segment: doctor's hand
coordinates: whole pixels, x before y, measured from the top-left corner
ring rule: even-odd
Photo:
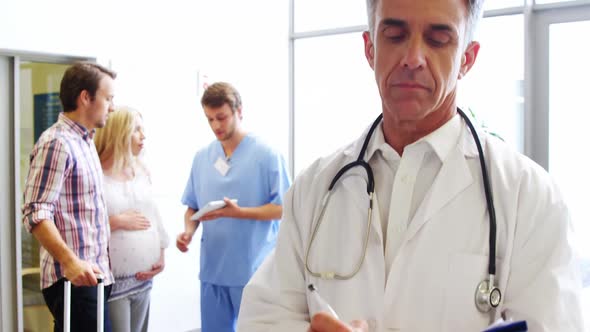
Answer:
[[[176,245],[178,249],[182,252],[187,252],[188,250],[188,245],[191,243],[193,234],[192,234],[188,232],[181,232],[177,237]]]
[[[331,316],[332,315],[322,312],[320,312],[312,317],[310,328],[307,332],[369,332],[369,330],[367,322],[363,320],[357,320],[353,321],[348,325]]]
[[[241,218],[241,208],[234,202],[230,199],[224,196],[224,199],[226,206],[220,209],[215,210],[210,212],[203,215],[200,221],[207,221],[223,217],[236,218]]]

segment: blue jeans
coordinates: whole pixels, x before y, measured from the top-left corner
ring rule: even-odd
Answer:
[[[77,287],[72,285],[71,290],[71,322],[70,326],[72,332],[92,332],[97,330],[97,287]],[[42,290],[43,296],[48,307],[54,319],[54,332],[63,332],[64,300],[64,283],[65,279],[62,278],[51,286]],[[108,313],[107,302],[111,289],[111,285],[104,287],[104,306],[104,332],[112,332]]]

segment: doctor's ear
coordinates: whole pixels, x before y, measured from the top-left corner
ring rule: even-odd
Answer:
[[[476,41],[472,41],[468,46],[463,54],[461,58],[461,66],[459,72],[458,78],[460,79],[464,77],[470,70],[474,64],[478,54],[480,48],[480,44]]]
[[[371,33],[368,31],[364,31],[363,33],[363,37],[365,48],[365,56],[371,68],[374,69],[374,45],[371,37]]]

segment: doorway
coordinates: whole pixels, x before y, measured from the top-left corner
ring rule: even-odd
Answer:
[[[6,331],[44,332],[53,330],[52,318],[44,302],[40,289],[39,245],[36,239],[22,227],[20,210],[24,183],[29,165],[29,155],[39,135],[55,122],[62,109],[59,97],[59,88],[62,76],[69,65],[78,61],[95,61],[94,58],[44,54],[6,50],[0,50],[0,118],[2,138],[0,173],[0,183],[3,187],[3,198],[0,202],[0,219],[14,221],[0,223],[0,245],[2,252],[0,263],[0,289],[2,289],[0,307],[0,330]]]

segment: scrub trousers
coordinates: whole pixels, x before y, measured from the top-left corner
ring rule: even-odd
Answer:
[[[230,287],[201,282],[201,318],[202,332],[234,332],[236,329],[236,325],[240,307],[244,286],[236,287]]]

